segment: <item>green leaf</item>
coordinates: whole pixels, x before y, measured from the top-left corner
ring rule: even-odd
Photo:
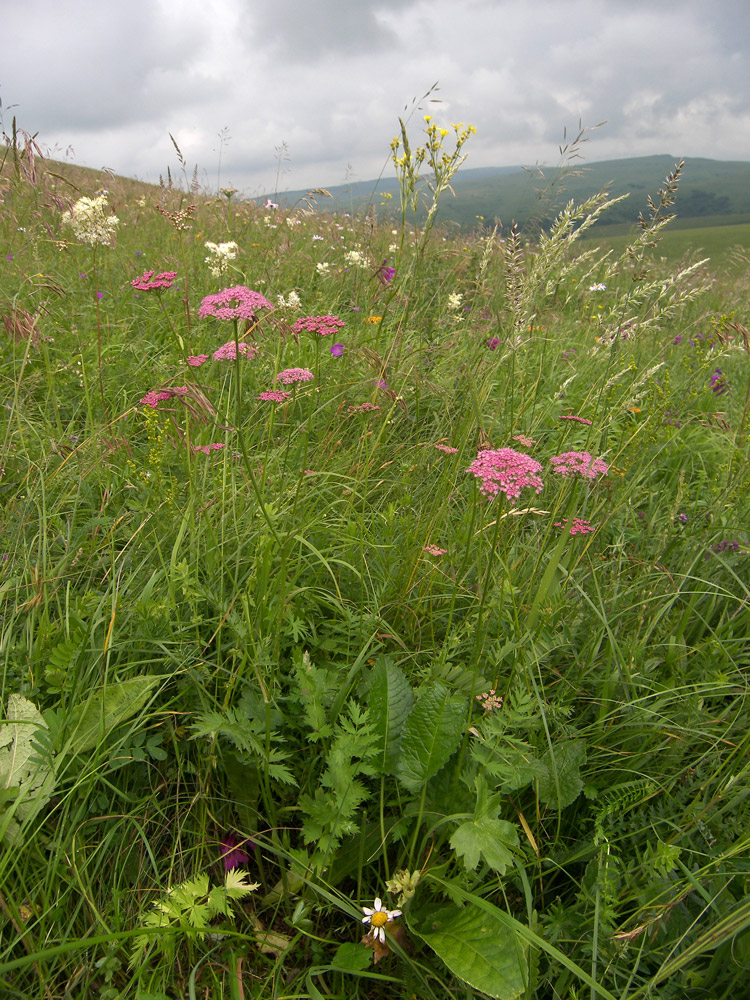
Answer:
[[[465,865],[472,870],[478,865],[481,854],[488,865],[502,875],[513,859],[512,848],[518,847],[518,832],[512,824],[503,820],[485,818],[465,822],[459,826],[450,839],[450,845],[464,860]]]
[[[339,946],[331,962],[332,966],[340,970],[355,973],[370,967],[373,951],[365,946],[351,942],[345,942]]]
[[[434,907],[416,914],[408,913],[409,928],[430,947],[454,974],[474,988],[498,1000],[514,1000],[524,992],[527,972],[527,965],[524,945],[500,918],[471,903],[462,907],[452,906]]]
[[[554,809],[560,810],[570,804],[577,798],[583,787],[583,781],[580,775],[580,767],[586,760],[585,742],[580,740],[562,742],[546,753],[541,761],[546,769],[547,774],[539,779],[538,788],[539,799]]]
[[[373,726],[381,741],[381,749],[379,755],[381,771],[392,774],[400,755],[400,746],[402,731],[414,703],[413,692],[402,670],[388,656],[379,656],[370,674],[368,700]]]
[[[397,777],[408,791],[417,791],[446,764],[457,748],[464,732],[467,708],[466,700],[460,696],[452,695],[446,685],[438,680],[422,692],[404,727],[401,746],[401,753],[396,770]]]
[[[54,788],[55,781],[51,758],[44,760],[34,743],[35,739],[46,734],[47,725],[34,704],[20,695],[10,694],[7,699],[7,718],[0,723],[0,789],[19,789],[12,806],[12,816],[2,823],[5,838],[13,844],[19,839],[21,828],[14,815],[22,821],[29,821],[48,801]]]
[[[67,729],[70,734],[68,750],[73,753],[80,753],[94,748],[109,733],[118,725],[134,715],[147,701],[152,689],[159,681],[159,677],[137,676],[127,680],[111,682],[102,689],[96,692],[85,702],[78,703],[70,712],[67,722]]]

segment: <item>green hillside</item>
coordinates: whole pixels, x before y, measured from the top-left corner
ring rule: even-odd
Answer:
[[[581,201],[605,188],[613,196],[628,195],[627,200],[609,210],[605,215],[606,225],[632,225],[646,205],[648,194],[655,194],[681,157],[665,155],[609,160],[584,165],[571,170],[514,167],[463,169],[454,180],[455,198],[446,197],[441,204],[438,220],[467,228],[478,224],[493,225],[498,220],[505,226],[515,221],[523,227],[547,224],[569,199]],[[712,226],[746,222],[750,217],[750,163],[742,161],[719,161],[702,158],[686,159],[675,211],[683,225],[696,225],[685,220],[705,219]],[[373,205],[380,212],[395,211],[398,206],[398,187],[395,179],[383,178],[330,188],[332,199],[324,204],[327,210],[360,214]],[[303,190],[278,194],[278,202],[290,206],[306,195]]]

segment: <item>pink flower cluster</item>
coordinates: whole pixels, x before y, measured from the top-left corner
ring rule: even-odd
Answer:
[[[268,390],[263,392],[262,392],[256,397],[258,400],[272,402],[284,402],[291,396],[291,392],[279,390]]]
[[[309,316],[298,319],[292,326],[292,332],[295,334],[306,332],[316,333],[321,336],[325,336],[329,334],[335,334],[337,330],[344,327],[344,322],[338,317],[334,315],[325,315],[323,316]]]
[[[558,419],[563,420],[570,420],[578,422],[582,424],[588,425],[592,425],[592,420],[571,414],[565,415],[559,415]]]
[[[423,551],[429,554],[437,557],[446,554],[447,550],[433,544],[430,544],[423,547]]]
[[[251,360],[257,355],[259,349],[242,341],[238,344],[233,341],[229,341],[216,350],[213,354],[213,360],[236,360],[238,348],[241,355]]]
[[[155,275],[154,270],[146,270],[140,277],[135,279],[130,282],[131,286],[140,291],[149,291],[154,290],[167,289],[171,287],[176,277],[176,271],[165,272]]]
[[[188,356],[187,360],[187,364],[192,367],[199,367],[203,364],[208,360],[208,355],[204,355],[192,356]]]
[[[438,443],[434,445],[435,449],[440,451],[446,454],[455,454],[459,452],[457,448]]]
[[[299,368],[289,368],[278,373],[275,380],[284,384],[292,384],[298,382],[306,382],[314,379],[313,373],[307,369]]]
[[[596,526],[591,525],[591,523],[580,518],[575,517],[570,525],[567,518],[560,522],[555,522],[554,527],[567,528],[570,535],[574,535],[591,533],[596,530]]]
[[[519,442],[522,446],[527,447],[532,447],[536,440],[524,434],[520,434],[513,437],[513,440]]]
[[[542,470],[541,464],[527,455],[508,448],[495,450],[479,450],[477,457],[467,470],[480,480],[479,489],[486,497],[496,497],[501,491],[511,500],[518,498],[522,489],[529,487],[540,493],[543,488],[543,484],[539,474]]]
[[[193,446],[192,450],[195,452],[200,452],[208,455],[211,451],[216,450],[220,450],[225,448],[225,444],[220,442],[216,442],[207,445],[197,446]]]
[[[358,412],[379,411],[381,406],[369,402],[365,402],[358,405],[351,405],[347,407],[347,412],[353,413]]]
[[[256,322],[256,311],[261,308],[273,308],[270,302],[262,295],[243,286],[235,286],[204,297],[199,308],[199,318],[205,318],[211,315],[222,320],[232,320],[245,319],[252,322]]]
[[[187,396],[190,390],[186,387],[173,387],[160,390],[154,390],[150,391],[138,401],[142,404],[149,406],[155,410],[159,403],[176,396]]]
[[[594,480],[599,476],[603,476],[608,473],[609,467],[602,459],[594,459],[589,452],[579,452],[571,451],[549,458],[554,472],[565,477],[573,477],[577,475],[587,479]]]

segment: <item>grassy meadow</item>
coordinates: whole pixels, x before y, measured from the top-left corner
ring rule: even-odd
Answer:
[[[0,468],[0,996],[38,1000],[331,1000],[335,998],[589,1000],[742,1000],[750,975],[749,581],[750,577],[748,253],[741,245],[719,262],[664,252],[680,171],[643,202],[644,225],[608,249],[585,236],[608,209],[605,194],[568,206],[535,241],[512,229],[458,234],[438,227],[434,210],[470,147],[470,128],[438,129],[430,118],[393,141],[399,221],[327,214],[321,190],[284,209],[198,191],[187,170],[161,188],[42,162],[21,132],[0,151],[0,375],[3,399]]]

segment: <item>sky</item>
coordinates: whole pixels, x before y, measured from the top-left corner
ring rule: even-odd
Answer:
[[[249,196],[393,176],[389,144],[399,130],[398,117],[408,118],[412,145],[418,145],[427,113],[441,126],[459,122],[476,126],[465,167],[560,165],[560,147],[587,128],[581,151],[586,161],[655,154],[750,161],[750,0],[178,0],[2,0],[3,54],[0,70],[1,128],[9,134],[13,116],[49,156],[155,183],[170,169],[176,179],[182,171],[170,134],[182,152],[189,181],[197,165],[200,184],[210,192],[230,185]]]

